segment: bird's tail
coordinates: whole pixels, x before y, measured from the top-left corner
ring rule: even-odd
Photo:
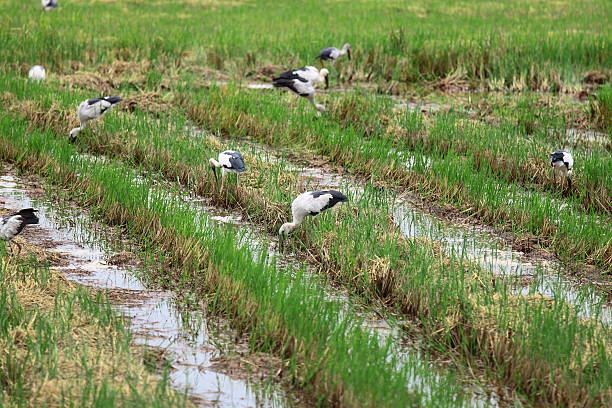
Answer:
[[[273,86],[276,87],[288,87],[293,85],[293,80],[291,80],[280,78],[274,78],[273,81]]]
[[[32,208],[26,208],[28,209],[23,209],[18,212],[18,213],[12,215],[17,215],[21,216],[22,220],[23,225],[34,224],[38,224],[39,222],[39,218],[38,218],[35,213],[39,210],[35,210]]]

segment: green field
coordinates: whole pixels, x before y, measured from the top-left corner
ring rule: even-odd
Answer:
[[[549,406],[600,407],[612,399],[610,307],[612,276],[612,57],[609,1],[405,1],[127,0],[60,1],[59,8],[44,13],[38,1],[4,0],[0,7],[0,161],[25,175],[39,177],[45,192],[72,200],[104,225],[115,226],[143,252],[163,254],[160,267],[143,278],[176,294],[178,304],[188,299],[248,338],[248,353],[266,353],[281,360],[281,367],[265,374],[296,401],[319,406]],[[206,405],[197,398],[184,401],[184,392],[163,373],[144,372],[140,348],[107,299],[92,300],[92,294],[71,282],[68,289],[45,290],[58,279],[36,251],[32,256],[3,254],[0,339],[6,363],[0,362],[0,400],[7,406],[55,405],[65,401],[101,406],[151,406]],[[314,58],[323,46],[340,46],[347,41],[352,45],[352,60],[343,58],[330,68],[330,90],[318,89],[316,100],[327,108],[319,118],[308,103],[288,92],[260,87],[285,70],[319,63]],[[350,202],[307,220],[279,250],[276,233],[290,217],[291,200],[316,185],[307,171],[342,179],[330,184],[347,194]],[[57,363],[77,353],[110,354],[124,376],[114,378],[101,368],[87,391],[58,373]],[[500,245],[517,257],[502,275],[477,256],[450,251],[445,231],[478,236],[483,247]],[[67,133],[79,123],[75,111],[83,100],[104,95],[119,95],[125,100],[70,142]],[[117,343],[89,345],[76,335],[64,345],[58,339],[71,331],[71,320],[62,315],[66,303],[77,303],[92,332],[106,326]],[[228,148],[242,151],[249,171],[218,184],[207,160]],[[575,161],[570,189],[553,176],[548,154],[562,147],[571,150]],[[396,211],[407,197],[419,216],[434,220],[409,235],[399,224]],[[50,300],[40,305],[23,303],[19,290],[40,284]],[[27,80],[28,69],[37,63],[46,67],[47,79],[39,83]],[[396,334],[386,337],[363,316],[378,315]],[[241,218],[237,225],[216,222],[210,208]],[[38,336],[27,327],[26,314],[38,307]],[[55,388],[49,395],[25,392],[25,383]],[[56,360],[21,358],[51,347]],[[244,238],[244,225],[258,232],[258,246]],[[560,282],[547,291],[537,284],[544,275]],[[27,347],[14,339],[15,329],[28,334]],[[505,266],[494,251],[487,262]]]

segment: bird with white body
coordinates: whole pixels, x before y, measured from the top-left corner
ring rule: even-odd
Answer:
[[[39,218],[35,215],[36,209],[28,208],[15,213],[0,217],[0,239],[10,243],[14,237],[18,235],[27,225],[38,224]],[[19,253],[21,250],[21,246],[16,242],[14,243],[19,247]]]
[[[46,76],[46,73],[45,68],[39,65],[36,65],[31,67],[28,73],[28,77],[30,80],[37,81],[41,81],[45,80]]]
[[[351,47],[349,43],[345,43],[343,47],[339,49],[335,47],[328,47],[321,50],[319,54],[316,58],[320,60],[321,66],[323,65],[323,61],[331,61],[333,65],[336,62],[338,58],[344,55],[347,55],[349,60],[351,59]]]
[[[42,7],[45,11],[49,11],[54,9],[58,6],[58,2],[55,0],[41,0]]]
[[[70,140],[74,141],[81,130],[85,129],[87,123],[92,120],[99,118],[105,114],[110,109],[118,103],[122,101],[122,98],[115,96],[107,96],[109,97],[94,98],[83,101],[79,106],[77,110],[77,114],[80,122],[80,126],[71,130],[70,133]]]
[[[311,65],[294,70],[285,72],[273,79],[273,87],[279,87],[286,88],[298,95],[307,99],[317,111],[318,115],[326,110],[324,106],[316,103],[314,98],[316,90],[315,86],[323,82],[328,83],[328,78],[329,72],[326,68],[319,70]]]
[[[209,158],[209,162],[217,180],[218,176],[217,175],[216,169],[221,168],[222,178],[223,179],[227,173],[233,173],[238,174],[246,171],[246,168],[244,159],[240,152],[231,150],[227,150],[222,152],[218,154],[218,161],[213,158]]]
[[[308,191],[297,196],[292,203],[291,206],[293,220],[283,224],[279,230],[279,236],[282,242],[296,227],[302,223],[307,216],[315,216],[324,211],[333,207],[339,203],[347,202],[348,198],[339,191],[331,190],[323,191]]]
[[[557,150],[552,152],[550,156],[551,160],[551,165],[553,168],[556,179],[557,172],[562,178],[562,180],[567,180],[569,189],[571,186],[571,181],[570,174],[574,164],[573,156],[569,151],[565,150]]]

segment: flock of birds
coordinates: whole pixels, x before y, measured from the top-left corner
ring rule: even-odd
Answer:
[[[329,61],[333,64],[344,55],[351,57],[351,46],[347,43],[340,49],[333,47],[323,48],[317,57],[320,61],[322,67],[320,70],[312,66],[308,66],[285,72],[273,79],[274,87],[286,88],[292,92],[308,100],[317,111],[318,116],[325,111],[325,106],[316,103],[314,98],[317,85],[324,82],[329,86],[329,70],[323,68],[324,61]],[[347,202],[348,198],[342,193],[334,190],[308,191],[297,196],[291,204],[292,222],[284,223],[279,230],[279,235],[281,242],[298,226],[309,216],[315,216],[343,202]],[[69,132],[69,140],[75,141],[79,133],[86,127],[87,123],[101,117],[123,100],[116,95],[85,100],[78,106],[77,113],[80,125]],[[28,208],[0,219],[0,239],[10,241],[23,230],[26,225],[38,223],[38,218],[34,215],[35,210]],[[222,184],[225,176],[229,173],[239,174],[246,171],[245,160],[239,151],[227,150],[218,154],[218,159],[210,158],[209,162],[217,181],[218,180],[217,169],[221,169]],[[550,154],[551,164],[555,174],[559,174],[563,180],[567,180],[568,187],[572,188],[570,174],[573,167],[573,158],[570,152],[566,150],[557,150]],[[31,68],[28,75],[31,80],[40,81],[46,79],[46,72],[43,66],[37,65]],[[59,4],[54,0],[42,0],[42,7],[47,11],[56,8]]]

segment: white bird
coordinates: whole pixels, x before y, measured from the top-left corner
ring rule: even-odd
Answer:
[[[322,66],[324,61],[330,61],[334,64],[338,58],[346,54],[349,60],[351,59],[351,47],[349,43],[345,43],[341,50],[334,47],[329,47],[322,49],[317,57],[320,61]]]
[[[0,239],[9,242],[23,230],[26,225],[34,224],[38,224],[39,219],[35,214],[36,210],[30,208],[23,209],[16,213],[0,217]],[[14,243],[19,247],[19,253],[21,250],[21,246],[16,242]]]
[[[241,173],[247,170],[246,168],[243,156],[237,151],[228,150],[221,152],[218,156],[218,161],[210,157],[209,162],[217,180],[217,174],[216,169],[221,167],[222,179],[223,179],[227,173]]]
[[[41,81],[45,80],[46,76],[46,73],[45,68],[39,65],[34,65],[36,66],[31,67],[28,73],[28,78],[31,80],[37,81]]]
[[[52,10],[58,6],[58,4],[56,0],[41,0],[41,2],[42,6],[45,11],[49,11]]]
[[[323,191],[311,191],[303,193],[297,196],[292,203],[291,207],[293,220],[282,225],[279,231],[281,242],[299,225],[300,225],[307,216],[315,216],[324,211],[333,207],[339,203],[348,201],[347,197],[339,191],[331,190]]]
[[[311,65],[294,70],[285,72],[273,79],[273,87],[283,87],[288,89],[300,96],[306,98],[314,107],[317,111],[318,115],[326,110],[324,106],[315,102],[314,97],[316,91],[314,86],[322,82],[328,83],[328,76],[329,72],[326,68],[319,70]]]
[[[558,173],[560,174],[562,178],[568,181],[568,187],[571,188],[571,181],[570,174],[574,164],[574,161],[572,155],[569,151],[565,150],[556,150],[550,154],[551,160],[551,166],[553,167],[555,175]]]
[[[87,123],[91,120],[99,118],[115,105],[123,100],[119,97],[115,96],[108,96],[110,97],[95,98],[84,101],[80,104],[77,110],[77,114],[80,122],[80,127],[74,128],[70,131],[70,140],[74,141],[80,131],[84,129]]]

